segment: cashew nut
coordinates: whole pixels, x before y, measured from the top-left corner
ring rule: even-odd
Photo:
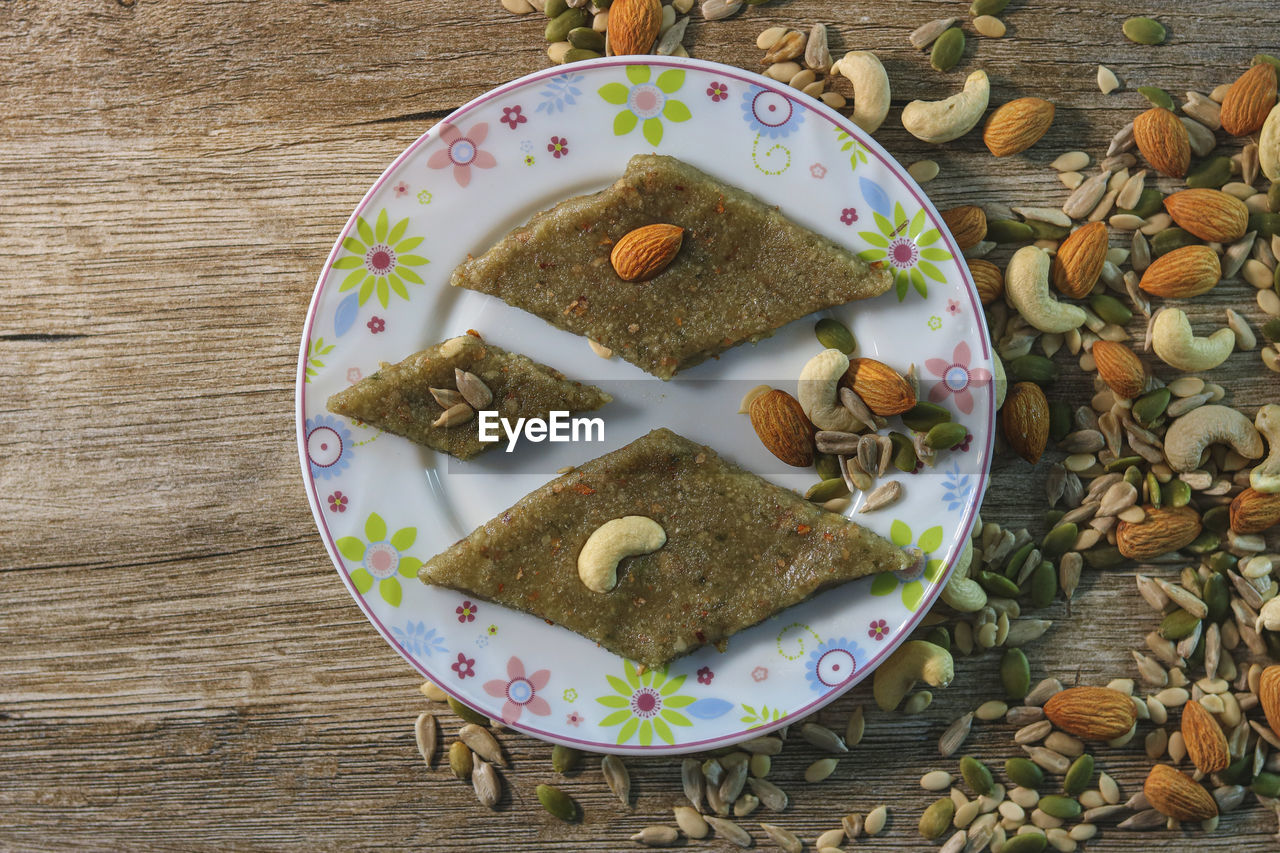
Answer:
[[[987,605],[987,595],[984,589],[967,574],[972,558],[973,552],[971,540],[966,540],[965,546],[955,566],[947,583],[941,591],[940,596],[945,603],[959,612],[977,612]]]
[[[1250,475],[1250,486],[1258,492],[1271,493],[1280,493],[1280,404],[1267,404],[1260,408],[1254,421],[1257,430],[1266,437],[1270,451],[1266,460],[1253,468]]]
[[[1236,452],[1249,460],[1263,456],[1263,443],[1258,431],[1246,416],[1231,408],[1219,405],[1203,405],[1174,420],[1167,430],[1164,443],[1164,451],[1170,467],[1179,472],[1187,472],[1199,467],[1201,456],[1206,447],[1215,443],[1229,443]]]
[[[1257,632],[1261,633],[1263,629],[1274,631],[1280,630],[1280,597],[1273,597],[1264,603],[1260,609],[1254,627]]]
[[[605,522],[590,535],[578,555],[578,574],[585,586],[595,592],[603,593],[612,590],[617,584],[617,568],[620,561],[625,557],[647,554],[657,550],[666,543],[666,533],[662,526],[652,519],[642,516],[626,516]]]
[[[1235,333],[1229,328],[1222,328],[1207,337],[1195,337],[1188,318],[1180,308],[1166,308],[1159,313],[1153,322],[1152,331],[1152,346],[1157,355],[1167,364],[1184,371],[1202,371],[1211,369],[1226,360],[1235,347]]]
[[[1027,246],[1018,250],[1009,261],[1005,275],[1006,294],[1014,308],[1033,326],[1042,332],[1063,333],[1077,328],[1085,322],[1086,316],[1083,310],[1076,306],[1058,302],[1049,292],[1050,257],[1046,252],[1036,246]]]
[[[874,54],[864,51],[848,52],[837,64],[841,73],[852,83],[854,108],[851,118],[856,125],[868,134],[874,133],[883,123],[888,113],[891,97],[888,76],[881,62]]]
[[[942,100],[931,101],[913,100],[905,106],[902,113],[902,122],[905,129],[918,139],[931,143],[945,143],[959,138],[976,126],[988,106],[990,91],[990,84],[986,71],[978,70],[969,74],[962,91]]]
[[[860,432],[866,426],[849,410],[838,401],[838,383],[848,370],[849,364],[848,356],[836,349],[827,349],[807,362],[799,376],[797,397],[805,414],[818,429],[846,432]]]
[[[1273,181],[1280,181],[1280,104],[1277,104],[1270,112],[1261,130],[1258,146],[1259,165],[1266,176]]]
[[[918,679],[922,679],[933,687],[947,687],[954,676],[954,661],[949,651],[927,641],[913,640],[904,643],[896,650],[875,670],[873,684],[873,695],[880,709],[887,712],[896,708]]]

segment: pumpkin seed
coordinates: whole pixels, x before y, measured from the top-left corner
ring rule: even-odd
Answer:
[[[1263,772],[1257,774],[1254,778],[1250,789],[1258,796],[1274,798],[1280,797],[1280,775],[1269,772]]]
[[[959,763],[959,768],[962,776],[968,786],[975,794],[980,796],[990,794],[994,787],[994,781],[990,770],[980,761],[971,755],[967,755],[962,757]]]
[[[1040,853],[1046,848],[1047,838],[1045,834],[1037,832],[1028,832],[1026,833],[1018,834],[1006,840],[1002,848],[1002,853]]]
[[[1132,311],[1119,300],[1114,297],[1104,293],[1095,293],[1090,299],[1090,306],[1094,312],[1108,322],[1123,326],[1127,324],[1132,318]]]
[[[997,16],[1006,8],[1010,0],[973,0],[970,9],[971,16],[980,16],[984,15]]]
[[[562,821],[569,822],[575,822],[579,815],[578,805],[571,797],[556,787],[545,784],[539,784],[536,788],[536,794],[545,811]]]
[[[1079,532],[1077,525],[1073,523],[1063,523],[1052,529],[1043,539],[1041,545],[1042,555],[1046,558],[1052,560],[1060,557],[1073,547]]]
[[[1222,155],[1207,159],[1188,172],[1184,183],[1190,188],[1220,188],[1230,181],[1232,176],[1232,166],[1230,158]]]
[[[1150,428],[1167,409],[1172,396],[1168,388],[1159,388],[1141,396],[1134,401],[1132,408],[1132,413],[1136,421],[1143,426]]]
[[[842,323],[832,318],[820,318],[815,325],[815,334],[820,344],[829,349],[836,349],[847,355],[853,353],[857,347],[856,339],[850,330]]]
[[[1171,111],[1175,110],[1175,103],[1170,95],[1164,89],[1154,86],[1139,86],[1136,91],[1142,95],[1154,106],[1163,108]]]
[[[472,709],[452,696],[448,696],[446,700],[452,711],[459,717],[471,723],[481,726],[486,726],[489,722],[489,718]]]
[[[901,416],[905,426],[914,431],[926,433],[936,425],[947,422],[951,420],[951,414],[949,410],[939,405],[922,400]],[[890,433],[891,440],[898,433]]]
[[[880,805],[867,814],[864,825],[867,835],[872,836],[878,835],[886,825],[887,819],[888,806]]]
[[[1247,230],[1256,231],[1258,237],[1270,238],[1280,233],[1280,213],[1266,212],[1251,212],[1248,219]],[[1275,188],[1280,182],[1273,182],[1269,191],[1269,200],[1275,195]]]
[[[1050,606],[1057,590],[1057,574],[1052,563],[1048,561],[1042,561],[1032,574],[1030,584],[1032,605],[1038,609]]]
[[[1156,20],[1145,17],[1131,17],[1125,21],[1122,27],[1123,34],[1132,42],[1145,45],[1158,45],[1164,42],[1167,34],[1165,28]]]
[[[956,806],[948,796],[937,800],[924,811],[919,821],[918,828],[921,835],[930,840],[938,839],[950,826],[954,817]]]
[[[568,10],[569,6],[566,0],[546,0],[543,9],[545,15],[549,18],[553,19]]]
[[[495,807],[501,795],[501,784],[500,779],[493,765],[483,760],[476,760],[471,779],[476,797],[482,804],[491,809]]]
[[[1201,620],[1179,607],[1167,614],[1163,619],[1159,628],[1159,634],[1166,639],[1176,641],[1188,637],[1198,629]]]
[[[923,712],[932,702],[932,693],[929,691],[919,691],[911,696],[903,705],[900,712],[904,715],[914,715]]]
[[[564,53],[564,64],[600,58],[604,55],[597,51],[578,48],[572,48]]]
[[[1039,766],[1030,760],[1022,757],[1014,757],[1008,759],[1005,764],[1005,773],[1010,780],[1021,787],[1031,789],[1038,789],[1043,783],[1044,779],[1043,772]]]
[[[750,775],[759,778],[763,778],[767,776],[771,769],[772,760],[770,755],[766,754],[756,754],[751,757],[748,763]]]
[[[1157,189],[1149,187],[1143,189],[1136,204],[1131,208],[1123,208],[1118,210],[1118,214],[1125,214],[1137,216],[1145,220],[1162,209],[1164,195]]]
[[[814,762],[805,770],[804,777],[806,782],[813,784],[823,781],[833,773],[838,763],[838,759],[832,758],[823,758]]]
[[[1064,778],[1063,791],[1069,796],[1078,796],[1085,791],[1092,777],[1094,768],[1094,760],[1092,756],[1086,753],[1078,757],[1072,764]]]
[[[1005,365],[1007,379],[1012,382],[1023,381],[1030,381],[1042,385],[1055,381],[1059,375],[1059,366],[1047,357],[1031,354],[1027,354],[1008,361]]]
[[[567,41],[568,33],[572,30],[589,25],[586,10],[579,8],[567,8],[566,10],[550,20],[545,29],[544,35],[547,43],[553,43]]]
[[[931,50],[930,63],[935,70],[942,72],[948,71],[960,62],[965,48],[965,36],[961,29],[953,27],[942,33],[934,42]]]
[[[829,830],[819,835],[815,841],[815,848],[820,851],[835,848],[844,842],[846,836],[843,827],[840,827],[835,829]]]
[[[1077,817],[1081,814],[1082,808],[1076,799],[1060,795],[1045,795],[1038,801],[1038,808],[1053,817],[1065,820]]]
[[[558,744],[552,750],[552,764],[555,771],[562,774],[567,774],[576,770],[579,765],[582,755],[580,751],[572,747]]]
[[[1020,591],[1016,583],[1007,577],[993,572],[982,571],[978,579],[980,584],[989,594],[1012,598],[1017,596]]]
[[[1164,505],[1175,507],[1187,506],[1191,497],[1191,486],[1181,479],[1175,479],[1162,485],[1161,492],[1162,501]]]
[[[928,431],[924,439],[926,446],[936,450],[947,450],[961,443],[968,433],[964,425],[954,422],[949,422],[936,425]]]
[[[456,741],[451,744],[449,751],[449,763],[451,771],[456,777],[462,780],[470,779],[474,765],[473,755],[468,747],[460,741]]]
[[[998,244],[1019,243],[1032,242],[1035,238],[1032,229],[1027,223],[1015,220],[1005,219],[988,220],[987,239]]]
[[[851,493],[843,477],[834,477],[820,482],[811,487],[805,494],[806,499],[816,503],[822,503],[835,498],[845,497]]]
[[[568,32],[567,39],[574,47],[582,49],[600,52],[604,51],[604,35],[596,31],[590,26],[574,28]]]
[[[991,15],[979,15],[972,20],[973,27],[979,34],[991,38],[1001,38],[1006,34],[1007,30],[1006,25],[998,18]]]
[[[1027,694],[1030,687],[1030,674],[1028,660],[1020,648],[1007,648],[1004,654],[1000,666],[1000,675],[1002,684],[1008,697],[1014,699],[1023,699]]]

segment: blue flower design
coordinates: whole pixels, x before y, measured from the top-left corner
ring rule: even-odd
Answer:
[[[750,86],[743,96],[741,106],[745,120],[751,130],[764,137],[775,139],[785,138],[794,132],[803,124],[804,114],[795,101],[785,95],[757,86]]]
[[[306,421],[306,446],[311,475],[313,479],[326,479],[337,476],[349,466],[353,444],[351,432],[340,419],[327,415],[319,415]]]
[[[951,468],[945,472],[947,476],[942,485],[947,490],[941,498],[947,502],[947,510],[952,511],[962,506],[966,498],[973,488],[972,482],[972,475],[961,473],[958,462],[953,462]]]
[[[869,660],[870,656],[855,642],[844,637],[822,643],[810,654],[806,669],[806,679],[814,693],[826,693],[851,681],[859,667]]]
[[[391,626],[390,630],[398,643],[407,651],[416,656],[432,656],[437,652],[446,652],[446,646],[443,638],[437,635],[436,629],[427,629],[424,622],[416,622],[410,621],[402,628]]]
[[[549,82],[538,94],[543,100],[535,107],[535,112],[557,113],[576,103],[576,98],[583,93],[578,86],[585,76],[579,73],[567,73],[553,77]]]

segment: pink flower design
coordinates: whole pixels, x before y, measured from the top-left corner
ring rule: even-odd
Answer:
[[[704,666],[697,670],[697,678],[698,682],[706,685],[710,685],[714,677],[714,672],[708,667]]]
[[[452,167],[454,177],[459,186],[466,187],[470,183],[472,167],[488,169],[496,166],[496,160],[488,151],[482,151],[480,147],[487,135],[488,125],[484,122],[477,123],[465,134],[452,124],[447,122],[441,124],[440,139],[446,147],[435,151],[427,161],[428,168],[437,169]]]
[[[550,677],[550,671],[545,669],[538,670],[526,676],[525,667],[518,657],[512,656],[507,663],[507,672],[508,680],[504,681],[500,679],[487,681],[483,686],[486,693],[497,698],[505,698],[502,714],[503,721],[516,722],[524,711],[540,716],[550,715],[550,707],[546,700],[537,695],[537,691],[545,687]]]
[[[383,332],[385,329],[385,320],[376,316],[374,316],[368,321],[367,326],[372,334],[377,334]]]
[[[885,620],[882,619],[878,620],[873,620],[870,624],[868,633],[870,637],[878,641],[883,640],[889,633],[889,629]]]
[[[957,406],[962,413],[967,414],[972,413],[974,402],[969,386],[974,381],[988,381],[992,378],[990,372],[984,368],[969,368],[971,353],[967,342],[961,341],[955,347],[950,361],[939,358],[931,358],[926,360],[925,364],[928,370],[940,379],[930,389],[929,398],[932,402],[940,402],[949,394],[954,395]]]
[[[828,170],[822,163],[815,163],[810,166],[810,175],[816,179],[823,179],[826,175]]]
[[[510,129],[515,130],[519,124],[528,122],[527,116],[522,114],[522,108],[519,104],[512,107],[504,107],[502,116],[500,120],[508,125]]]
[[[362,372],[359,368],[353,367],[348,370],[347,375],[347,379],[349,383],[354,384],[362,379]]]
[[[713,102],[718,102],[728,98],[728,90],[726,85],[718,81],[710,84],[706,91],[707,94]]]
[[[948,313],[955,315],[959,314],[961,306],[958,300],[952,299],[948,299],[947,309]]]
[[[584,719],[578,712],[574,711],[566,715],[566,722],[570,725],[578,727]]]
[[[553,154],[554,158],[558,159],[563,156],[567,156],[569,152],[567,138],[556,136],[552,136],[550,142],[546,149]]]
[[[478,607],[468,600],[464,600],[463,604],[458,606],[455,611],[458,615],[458,621],[461,623],[471,622],[475,620]]]
[[[401,180],[393,187],[396,197],[404,197],[409,193],[410,187],[405,181]]]
[[[858,215],[855,208],[844,208],[840,217],[841,222],[847,225],[851,225],[858,221]]]
[[[768,678],[768,669],[762,666],[757,666],[751,671],[751,676],[755,682],[762,682]]]
[[[464,653],[459,653],[456,662],[453,663],[451,667],[457,674],[461,681],[468,677],[473,677],[475,674],[474,667],[475,659],[467,658]]]
[[[327,499],[331,510],[337,512],[345,512],[347,508],[348,498],[340,491],[335,491],[329,495]]]

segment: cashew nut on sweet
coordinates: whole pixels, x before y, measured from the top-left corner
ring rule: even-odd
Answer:
[[[1018,250],[1009,261],[1005,275],[1006,294],[1015,309],[1033,326],[1042,332],[1053,333],[1063,333],[1077,328],[1085,322],[1086,316],[1082,308],[1057,301],[1049,292],[1050,257],[1046,252],[1036,246],[1027,246]]]
[[[854,110],[850,117],[855,124],[868,134],[874,133],[883,123],[887,115],[891,101],[889,78],[879,59],[872,53],[864,51],[848,52],[837,64],[840,71],[853,85],[853,98]]]
[[[918,139],[931,143],[943,143],[957,139],[971,130],[980,120],[988,105],[990,92],[990,84],[986,71],[976,70],[969,75],[961,92],[939,101],[913,100],[905,106],[902,113],[902,122],[905,129]]]
[[[845,432],[860,432],[866,427],[853,413],[838,401],[838,383],[848,370],[849,364],[848,356],[836,349],[827,349],[810,359],[801,371],[798,382],[797,398],[805,414],[818,429]]]
[[[947,583],[940,592],[940,596],[945,603],[959,612],[977,612],[986,606],[988,596],[978,582],[969,577],[968,569],[971,563],[973,551],[971,540],[966,540],[965,546],[955,566]]]
[[[1180,308],[1165,308],[1156,316],[1152,328],[1152,346],[1157,355],[1166,363],[1178,369],[1191,372],[1208,370],[1224,362],[1235,348],[1236,334],[1229,328],[1222,328],[1207,337],[1195,337],[1188,318]]]
[[[1254,421],[1257,430],[1266,437],[1270,455],[1263,462],[1253,468],[1250,475],[1250,486],[1258,492],[1271,493],[1280,493],[1280,404],[1267,404],[1260,408]]]
[[[904,643],[896,650],[875,670],[873,682],[873,695],[880,709],[887,712],[896,708],[918,679],[936,687],[946,687],[954,677],[954,661],[949,651],[928,641],[912,640]]]
[[[1170,466],[1177,472],[1186,472],[1198,468],[1204,449],[1215,443],[1227,443],[1246,460],[1262,457],[1264,450],[1261,436],[1247,417],[1234,409],[1219,405],[1203,405],[1174,420],[1166,432],[1164,450]]]
[[[664,528],[654,520],[643,516],[626,516],[605,522],[590,535],[578,555],[578,574],[585,586],[595,592],[603,593],[612,590],[617,584],[617,568],[620,561],[626,557],[652,553],[666,544],[666,534]]]

